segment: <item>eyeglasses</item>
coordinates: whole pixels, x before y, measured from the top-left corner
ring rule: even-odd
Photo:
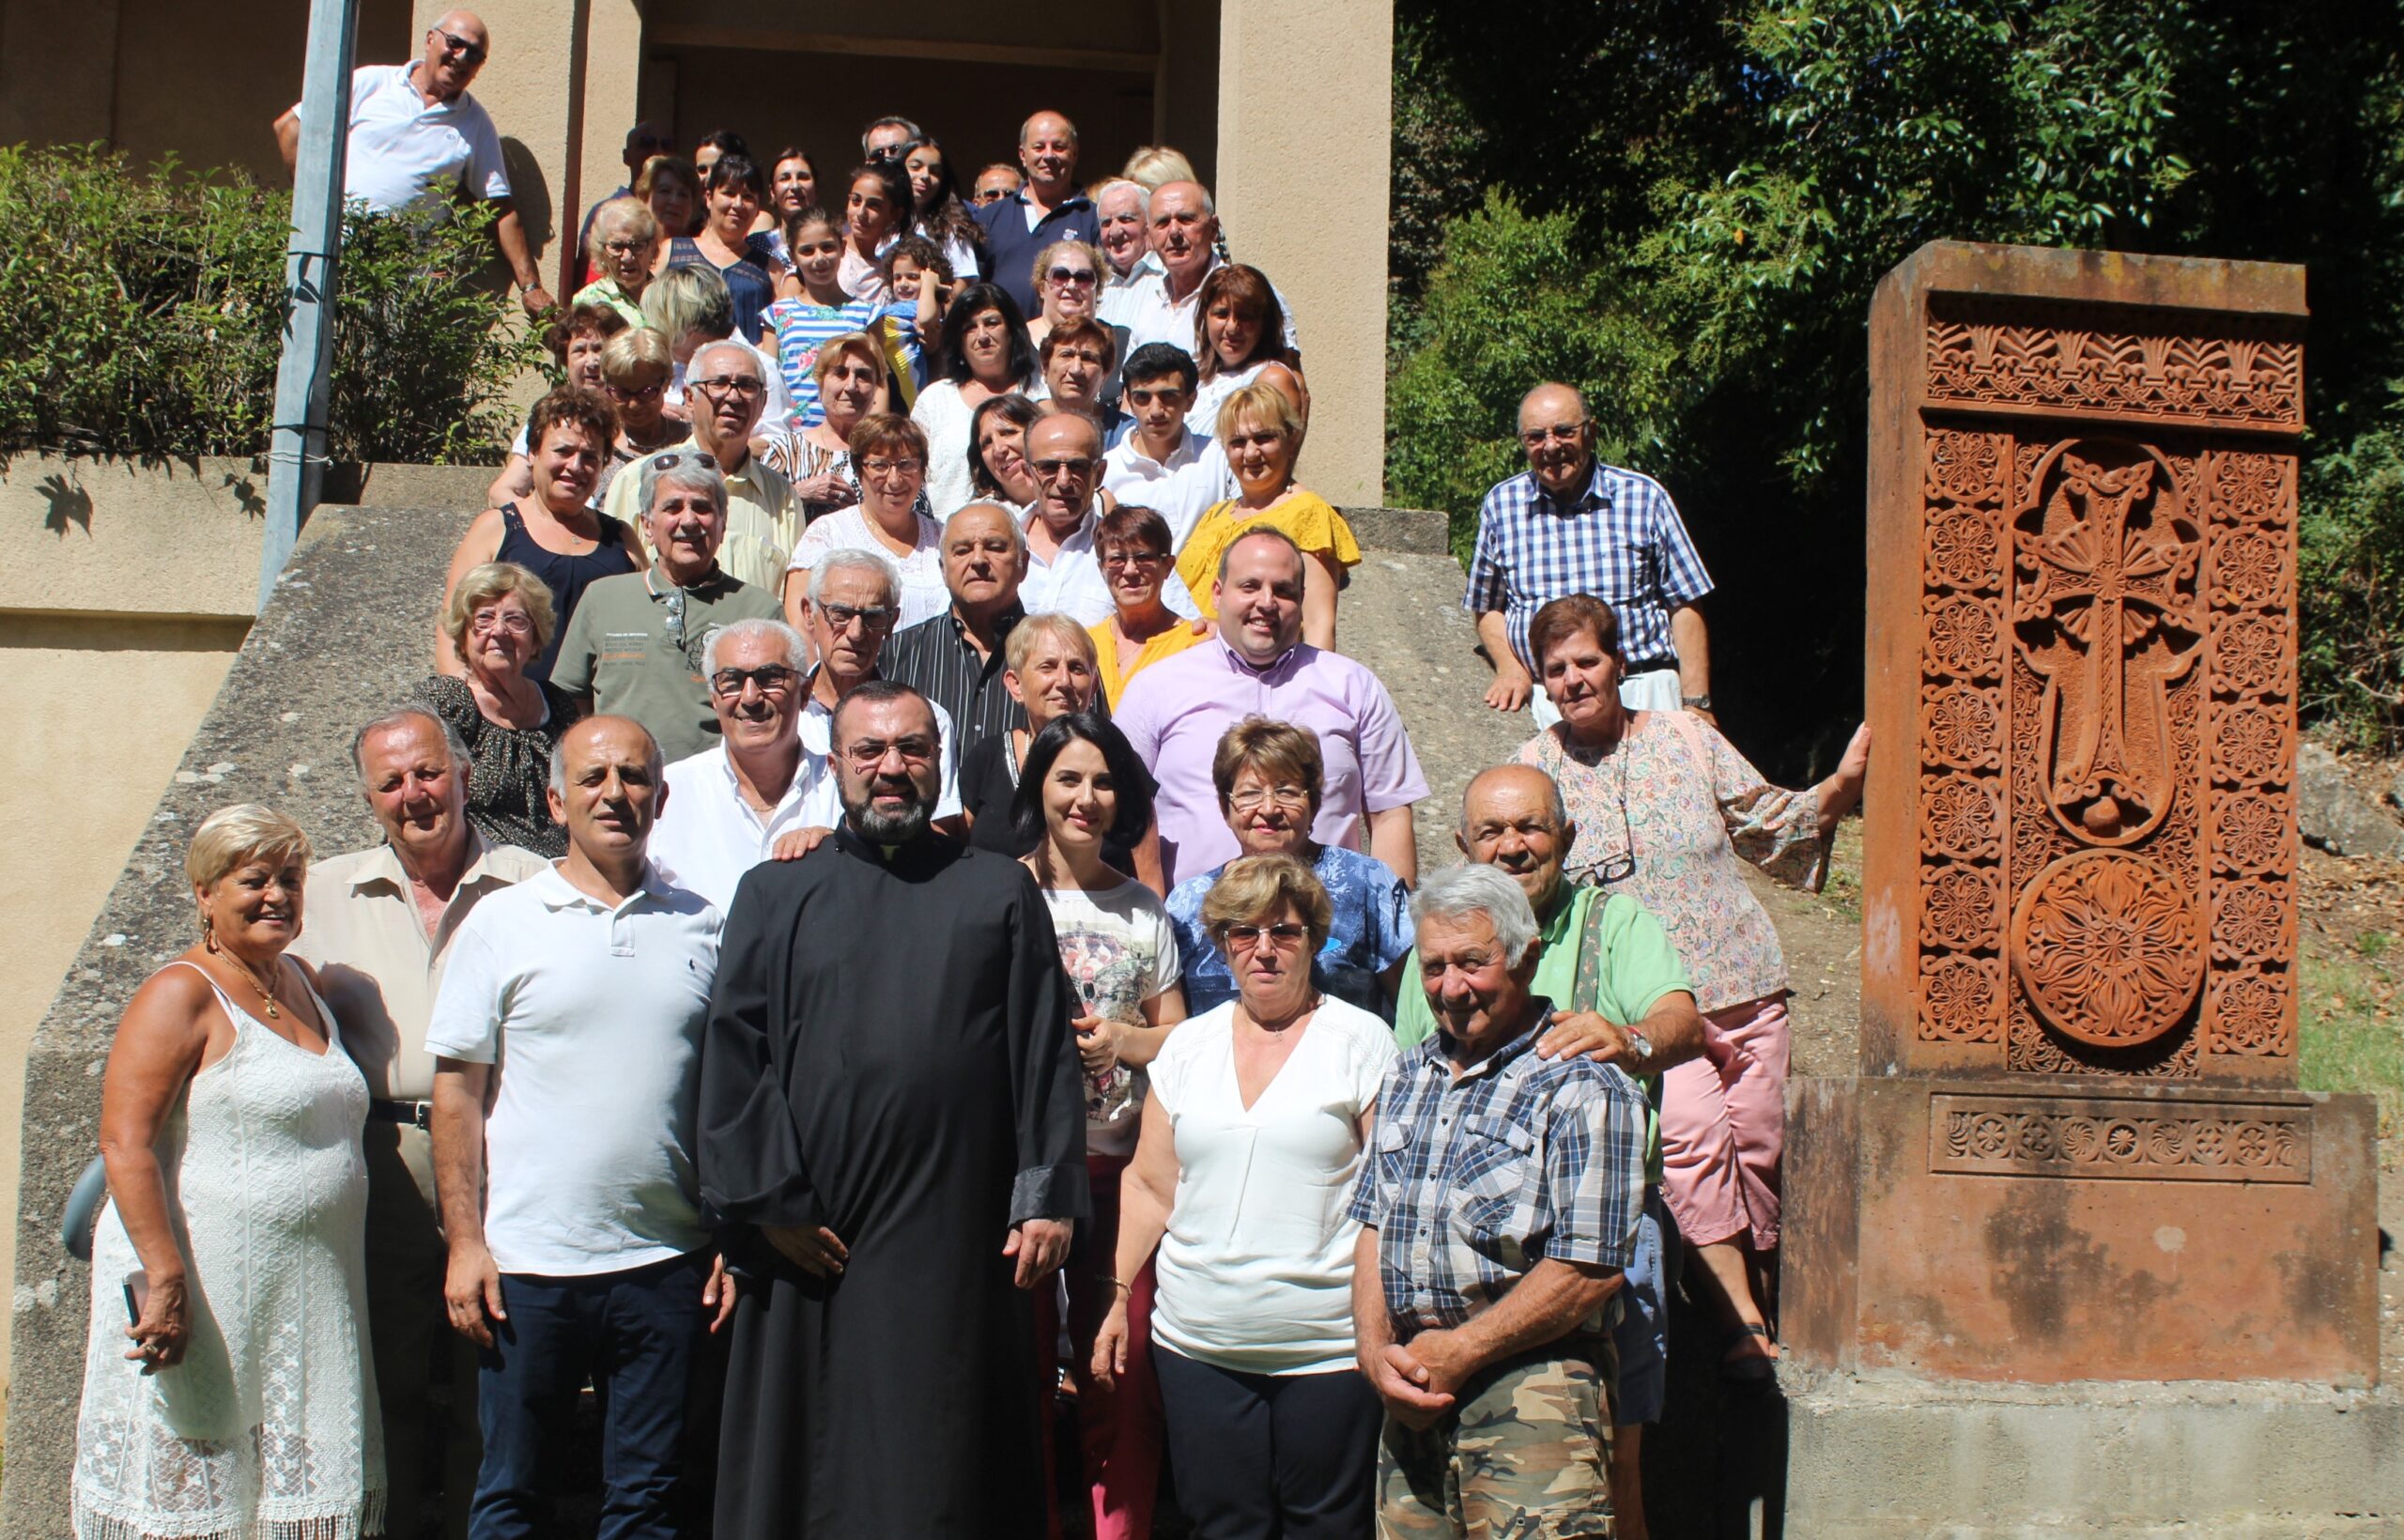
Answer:
[[[934,739],[915,736],[887,742],[876,740],[859,740],[845,746],[842,752],[846,760],[855,767],[863,771],[871,770],[883,763],[889,754],[898,752],[905,762],[912,763],[925,762],[934,757],[936,747]]]
[[[1041,480],[1049,481],[1064,473],[1071,473],[1081,479],[1092,473],[1095,462],[1086,456],[1062,459],[1048,459],[1030,462],[1029,469]]]
[[[730,377],[721,376],[692,381],[692,386],[714,395],[729,395],[745,398],[760,395],[765,391],[764,382],[757,377]]]
[[[861,607],[827,603],[819,606],[819,611],[832,630],[839,634],[847,633],[855,621],[871,634],[889,630],[897,617],[895,609],[886,606]]]
[[[436,27],[431,31],[442,39],[445,53],[459,54],[469,65],[480,65],[486,56],[486,47]]]
[[[1288,948],[1302,941],[1309,933],[1303,925],[1287,922],[1265,927],[1254,924],[1238,924],[1226,926],[1221,934],[1229,947],[1250,949],[1257,946],[1265,937],[1280,950]]]
[[[1150,550],[1122,550],[1105,551],[1099,556],[1100,563],[1105,568],[1149,566],[1168,560],[1167,553]]]
[[[534,627],[531,617],[522,612],[502,612],[489,608],[474,614],[469,621],[469,630],[475,634],[487,634],[497,629],[516,636],[532,635]]]
[[[611,384],[605,387],[611,397],[623,401],[638,401],[662,396],[666,388],[666,381],[660,381],[645,387],[632,388]]]
[[[714,693],[730,698],[740,697],[747,684],[756,684],[763,695],[780,694],[792,687],[798,678],[796,671],[788,666],[772,664],[749,670],[731,668],[721,670],[711,676],[710,684]]]
[[[1565,442],[1578,442],[1589,425],[1589,421],[1582,420],[1577,423],[1532,428],[1521,431],[1518,436],[1523,444],[1532,449],[1539,448],[1551,439]]]
[[[1097,282],[1097,273],[1091,270],[1074,270],[1056,267],[1050,270],[1046,275],[1049,281],[1056,285],[1091,285]]]
[[[925,462],[917,458],[887,459],[871,458],[858,461],[858,468],[864,474],[880,479],[891,475],[915,475],[924,470]]]
[[[1279,785],[1266,788],[1254,787],[1231,793],[1228,799],[1230,807],[1239,811],[1248,812],[1259,808],[1265,802],[1272,802],[1285,807],[1306,807],[1310,799],[1308,791],[1301,787],[1290,785]]]
[[[604,242],[603,251],[612,256],[624,257],[650,250],[650,244],[627,239],[617,239]]]

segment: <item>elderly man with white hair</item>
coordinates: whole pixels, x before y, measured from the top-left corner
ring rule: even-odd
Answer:
[[[1580,1055],[1548,1058],[1538,1049],[1555,1005],[1532,988],[1543,949],[1536,915],[1519,883],[1497,866],[1471,863],[1433,876],[1411,901],[1424,989],[1441,1028],[1394,1063],[1379,1094],[1379,1158],[1365,1164],[1347,1213],[1361,1225],[1352,1293],[1358,1364],[1387,1407],[1377,1484],[1380,1533],[1459,1537],[1502,1532],[1613,1534],[1610,1435],[1618,1369],[1610,1322],[1625,1270],[1633,1262],[1644,1186],[1645,1099],[1624,1070]]]
[[[738,338],[704,342],[690,357],[686,375],[686,404],[693,431],[684,442],[659,454],[697,450],[708,455],[721,473],[726,491],[726,528],[719,561],[730,574],[747,585],[772,593],[778,590],[803,524],[803,508],[787,476],[752,454],[751,438],[761,422],[774,376],[756,350]],[[612,481],[602,510],[624,522],[640,523],[645,511],[635,477],[622,472]]]
[[[1128,351],[1154,342],[1168,342],[1198,356],[1201,350],[1197,331],[1199,294],[1203,281],[1220,262],[1216,248],[1220,226],[1210,192],[1200,182],[1187,180],[1167,182],[1151,192],[1148,205],[1151,258],[1159,264],[1159,277],[1132,289],[1104,318],[1128,328]],[[1294,306],[1271,282],[1271,289],[1285,316],[1284,338],[1287,350],[1298,360],[1301,352]]]
[[[620,477],[620,485],[633,484],[655,562],[649,570],[601,579],[587,589],[563,636],[551,678],[554,685],[599,713],[629,716],[648,729],[671,760],[696,755],[718,741],[720,729],[703,681],[704,651],[713,632],[738,620],[781,618],[774,590],[747,583],[728,573],[717,560],[727,523],[728,485],[717,462],[708,453],[687,448],[650,456]]]
[[[649,853],[665,876],[726,911],[743,874],[770,855],[779,835],[796,826],[811,782],[797,729],[803,699],[807,650],[800,635],[780,620],[748,619],[735,622],[713,634],[704,647],[704,679],[720,731],[718,746],[669,764],[664,775],[669,802],[655,830]]]
[[[1106,323],[1124,327],[1128,317],[1117,312],[1126,307],[1141,285],[1157,278],[1163,270],[1151,251],[1148,207],[1149,194],[1141,184],[1122,177],[1106,182],[1094,193],[1100,231],[1098,243],[1107,264],[1096,303],[1096,315]]]

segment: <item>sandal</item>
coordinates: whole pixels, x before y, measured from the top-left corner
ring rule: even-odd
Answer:
[[[1734,1356],[1734,1349],[1756,1339],[1766,1345],[1774,1346],[1774,1340],[1767,1326],[1756,1323],[1745,1323],[1728,1332],[1722,1338],[1723,1353],[1718,1368],[1720,1378],[1733,1385],[1758,1386],[1773,1381],[1776,1377],[1776,1360],[1767,1353]]]

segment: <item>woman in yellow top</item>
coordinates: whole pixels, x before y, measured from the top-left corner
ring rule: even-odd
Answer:
[[[1304,435],[1302,408],[1265,377],[1232,393],[1217,414],[1216,431],[1240,489],[1239,497],[1208,509],[1196,523],[1179,554],[1178,572],[1206,617],[1215,620],[1215,582],[1222,554],[1232,541],[1255,528],[1272,528],[1287,534],[1308,557],[1303,602],[1303,640],[1325,651],[1335,648],[1336,598],[1347,570],[1360,562],[1361,552],[1349,523],[1323,499],[1294,485],[1292,470]]]
[[[1162,591],[1173,562],[1171,531],[1163,516],[1149,508],[1121,503],[1098,519],[1093,546],[1114,605],[1114,614],[1089,628],[1097,656],[1097,670],[1108,706],[1116,710],[1128,683],[1144,669],[1190,647],[1211,634],[1211,629],[1178,617],[1162,600]]]

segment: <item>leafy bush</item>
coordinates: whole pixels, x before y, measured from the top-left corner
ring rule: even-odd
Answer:
[[[2404,747],[2404,410],[2391,410],[2386,421],[2332,444],[2305,466],[2300,494],[2299,593],[2304,608],[2300,704],[2307,720],[2324,720],[2365,747],[2391,753]]]
[[[39,147],[0,147],[0,450],[135,455],[257,454],[267,449],[283,335],[284,270],[291,198],[231,172],[197,177],[166,164],[146,175],[100,146]],[[484,280],[491,260],[490,212],[479,208],[447,218],[440,211],[347,218],[338,280],[329,451],[332,459],[452,463],[492,462],[510,427],[505,389],[540,351],[511,324],[505,293]]]

